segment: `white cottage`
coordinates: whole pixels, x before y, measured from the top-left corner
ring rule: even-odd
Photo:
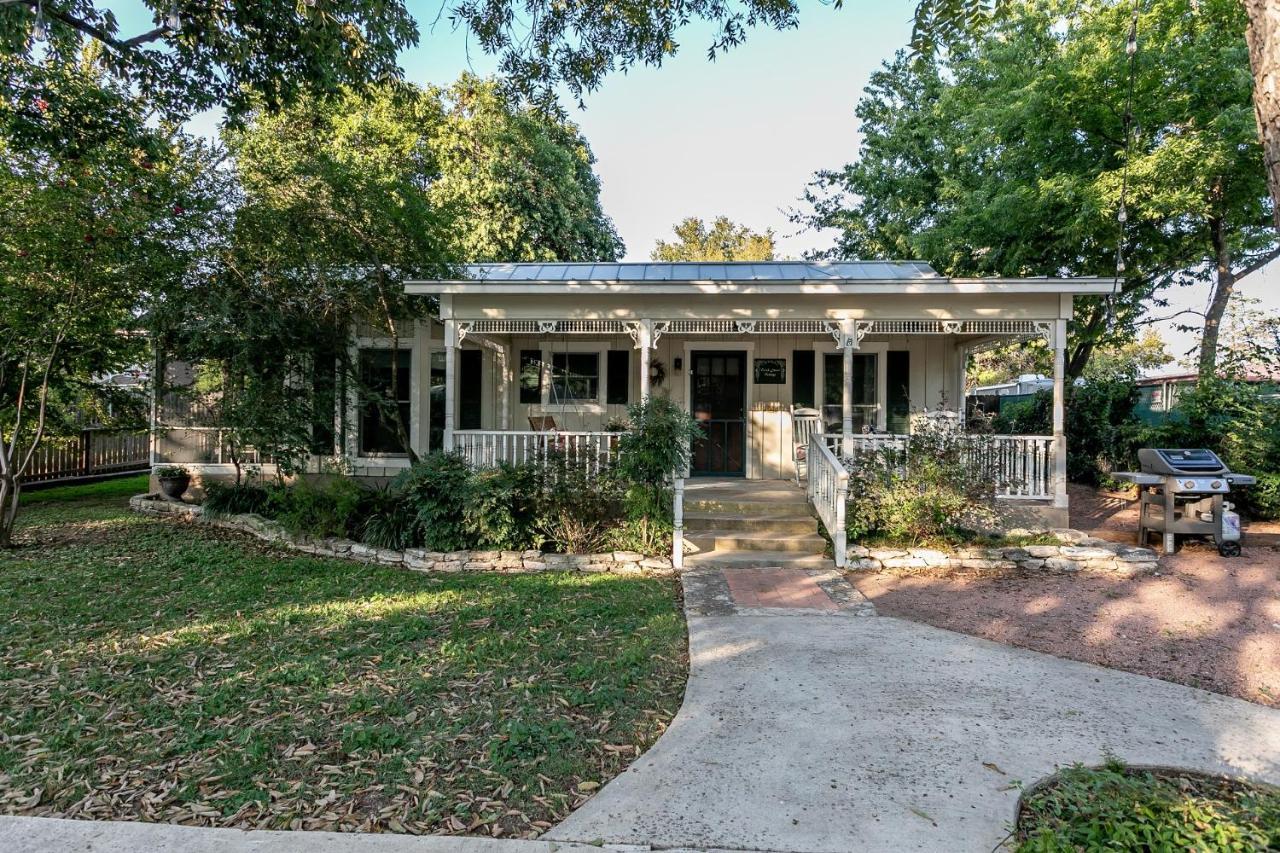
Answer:
[[[1042,337],[1055,352],[1053,435],[996,437],[1006,500],[1051,526],[1067,525],[1063,407],[1064,347],[1074,296],[1106,294],[1113,282],[1097,278],[950,278],[919,261],[778,262],[718,263],[547,263],[483,264],[466,267],[464,279],[407,281],[406,292],[439,298],[439,319],[420,319],[410,340],[401,342],[399,392],[416,453],[454,449],[478,465],[525,460],[553,446],[591,465],[609,458],[628,405],[650,394],[667,395],[702,421],[707,437],[694,449],[690,477],[785,481],[796,477],[795,409],[816,411],[822,427],[808,463],[809,501],[830,532],[843,527],[837,498],[840,455],[908,432],[912,412],[951,410],[962,420],[967,354],[1015,338]],[[374,410],[353,396],[343,450],[356,474],[386,477],[409,463]],[[392,355],[388,341],[359,336],[355,355],[372,382],[385,382]]]

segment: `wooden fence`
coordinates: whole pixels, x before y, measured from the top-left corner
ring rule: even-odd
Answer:
[[[30,465],[22,478],[23,484],[90,477],[118,473],[150,470],[150,445],[148,432],[117,433],[98,429],[85,429],[78,436],[45,438],[38,447]]]

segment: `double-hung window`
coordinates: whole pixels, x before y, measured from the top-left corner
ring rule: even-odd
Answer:
[[[552,352],[552,365],[549,403],[554,404],[600,403],[601,367],[600,352]]]
[[[359,370],[361,382],[359,406],[359,452],[363,455],[383,454],[404,455],[407,451],[400,439],[395,420],[397,412],[407,432],[410,428],[410,397],[412,362],[412,349],[361,349],[359,353]],[[394,378],[392,368],[394,355],[396,368]]]

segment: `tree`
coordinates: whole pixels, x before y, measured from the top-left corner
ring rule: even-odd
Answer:
[[[651,254],[651,259],[657,261],[767,261],[775,259],[774,233],[767,228],[763,233],[753,231],[746,226],[734,224],[727,216],[717,216],[709,229],[701,218],[687,217],[673,228],[677,239],[670,243],[658,240]]]
[[[91,50],[77,64],[46,63],[37,68],[51,97],[0,115],[0,220],[7,224],[0,234],[0,544],[8,546],[18,509],[21,482],[49,429],[54,400],[92,386],[88,378],[136,364],[145,356],[144,340],[135,334],[149,294],[188,272],[200,241],[207,213],[183,163],[188,141],[147,123],[147,110],[133,94],[103,75],[96,52]],[[14,145],[14,124],[21,124],[28,144]]]
[[[0,5],[0,54],[12,58],[12,68],[32,67],[27,58],[43,53],[54,64],[73,64],[85,43],[97,45],[104,73],[123,86],[145,94],[150,104],[176,120],[214,106],[223,106],[234,120],[256,105],[280,106],[305,93],[332,92],[345,85],[358,85],[399,75],[396,52],[417,42],[418,28],[400,0],[259,0],[255,2],[199,2],[195,0],[143,0],[153,13],[154,27],[140,33],[121,34],[115,15],[99,0],[13,0]],[[4,76],[0,88],[8,101],[21,93],[31,94],[32,81],[20,74]]]
[[[1252,98],[1257,127],[1262,143],[1275,230],[1280,231],[1280,0],[1244,0],[1243,5],[1247,21],[1244,31],[1252,77]],[[922,55],[930,55],[940,46],[955,44],[981,34],[1014,13],[1016,4],[1011,0],[989,0],[961,3],[950,0],[918,0],[911,45]],[[1199,11],[1196,3],[1188,3],[1191,14]]]
[[[529,261],[616,261],[625,248],[600,203],[600,182],[593,169],[595,159],[586,140],[575,125],[520,105],[495,82],[464,73],[451,88],[427,92],[426,96],[441,101],[442,119],[428,130],[428,142],[440,173],[431,182],[428,197],[433,205],[453,212],[455,226],[450,231],[450,254],[470,262]]]
[[[1234,272],[1265,250],[1273,239],[1260,151],[1249,114],[1248,62],[1238,34],[1244,17],[1234,0],[1204,0],[1194,12],[1186,0],[1155,0],[1143,12],[1144,49],[1134,57],[1132,105],[1128,103],[1129,58],[1124,49],[1129,10],[1102,1],[1077,6],[1077,16],[1065,22],[1052,2],[1019,6],[993,28],[945,58],[914,59],[902,54],[875,74],[858,108],[864,139],[857,163],[819,174],[808,195],[814,210],[803,222],[841,230],[833,254],[924,257],[948,274],[1113,275],[1123,246],[1115,296],[1108,300],[1079,300],[1068,374],[1079,375],[1098,343],[1128,339],[1143,299],[1185,273],[1211,280],[1216,296],[1205,329],[1230,297]],[[1203,352],[1211,361],[1217,350],[1210,339]],[[1117,223],[1123,202],[1126,225]]]

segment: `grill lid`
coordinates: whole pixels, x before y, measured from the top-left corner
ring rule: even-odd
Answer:
[[[1137,451],[1142,472],[1166,475],[1203,475],[1224,474],[1228,472],[1227,468],[1213,452],[1207,449],[1158,449],[1144,448]]]

